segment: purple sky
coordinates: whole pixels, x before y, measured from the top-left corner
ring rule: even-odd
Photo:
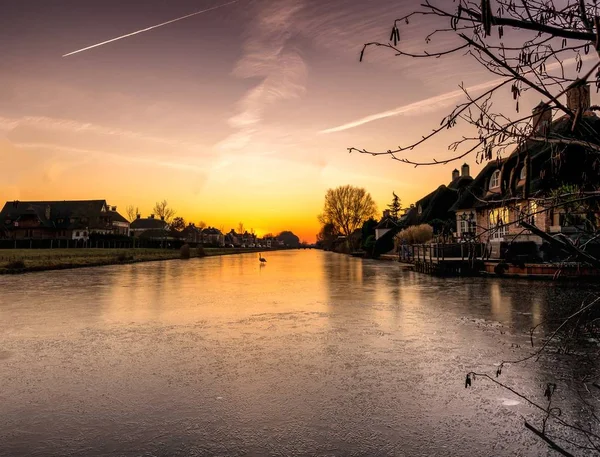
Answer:
[[[459,99],[445,95],[456,90],[459,84],[476,85],[493,79],[467,57],[422,61],[395,58],[388,50],[372,49],[360,65],[357,58],[364,41],[387,41],[393,19],[417,7],[418,0],[246,0],[62,59],[63,54],[226,2],[213,0],[22,0],[3,7],[0,16],[0,41],[4,55],[0,63],[0,157],[2,161],[0,200],[106,198],[121,209],[132,203],[148,214],[155,201],[167,199],[179,214],[192,221],[233,228],[239,221],[261,233],[291,228],[307,239],[315,239],[325,189],[347,183],[367,188],[383,210],[395,190],[406,206],[448,180],[452,169],[460,163],[437,168],[417,169],[389,161],[345,152],[350,145],[384,150],[414,141],[434,127]],[[401,28],[403,49],[424,49],[423,34],[433,23],[421,20]],[[447,135],[411,153],[411,157],[443,158],[452,136]],[[427,48],[432,50],[446,43],[433,41]],[[473,173],[479,169],[471,158]]]

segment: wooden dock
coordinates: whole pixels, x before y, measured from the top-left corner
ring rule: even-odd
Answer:
[[[484,262],[485,252],[485,245],[481,244],[428,244],[426,245],[420,245],[402,246],[398,255],[398,261],[407,264],[411,264],[414,271],[437,276],[478,276],[485,268]]]

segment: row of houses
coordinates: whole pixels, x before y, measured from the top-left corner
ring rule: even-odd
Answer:
[[[500,244],[517,240],[542,244],[543,238],[523,228],[523,222],[531,223],[542,231],[551,235],[581,233],[583,221],[594,224],[600,220],[598,209],[600,198],[593,195],[600,187],[600,161],[597,154],[590,153],[589,144],[599,144],[600,118],[592,111],[589,86],[579,86],[569,90],[566,95],[568,108],[579,115],[576,124],[566,115],[553,119],[551,108],[542,102],[534,108],[532,115],[533,128],[530,136],[518,145],[511,154],[504,158],[491,161],[473,178],[468,164],[462,165],[461,170],[453,170],[450,182],[440,186],[416,202],[397,220],[393,220],[387,212],[378,226],[378,238],[387,232],[412,225],[429,224],[440,234],[446,229],[457,242],[475,239],[490,243],[493,252],[499,254]],[[559,195],[574,194],[585,195],[585,205],[565,204]],[[563,141],[552,141],[551,138],[575,139],[567,144]]]
[[[177,240],[190,243],[217,246],[241,246],[282,247],[283,243],[275,237],[259,238],[254,234],[246,232],[238,235],[233,229],[225,235],[215,227],[200,228],[191,223],[182,230],[174,230],[163,217],[157,217],[153,214],[145,218],[138,215],[131,223],[117,211],[117,207],[109,205],[105,200],[77,200],[75,201],[7,201],[0,212],[0,239],[21,240],[68,240],[87,241],[95,236],[133,237],[139,239],[167,241]]]

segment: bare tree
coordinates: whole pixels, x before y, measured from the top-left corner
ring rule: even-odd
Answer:
[[[176,217],[172,220],[171,224],[171,228],[178,231],[181,231],[185,229],[186,225],[184,218],[180,217]]]
[[[245,230],[244,228],[244,224],[241,222],[238,223],[237,232],[239,234],[244,234]]]
[[[322,225],[332,224],[338,232],[348,237],[368,219],[375,216],[377,211],[375,203],[370,195],[364,188],[360,188],[349,185],[345,185],[332,189],[328,189],[326,193],[323,212],[318,218]]]
[[[600,237],[597,226],[586,229],[587,241],[579,242],[563,236],[552,236],[537,228],[530,218],[532,214],[545,212],[553,208],[584,205],[583,211],[597,211],[598,191],[598,168],[600,164],[600,133],[584,114],[585,110],[599,111],[600,107],[561,102],[562,95],[579,94],[589,82],[600,89],[600,6],[596,0],[424,0],[418,9],[394,21],[389,42],[366,42],[359,56],[362,62],[368,49],[375,46],[389,49],[401,58],[426,59],[471,57],[492,76],[490,81],[472,88],[458,84],[465,98],[431,130],[412,142],[382,151],[350,146],[349,151],[381,156],[416,166],[446,164],[474,154],[478,162],[498,159],[514,149],[526,151],[519,159],[528,165],[527,145],[539,143],[551,145],[559,161],[568,148],[575,146],[585,150],[586,168],[580,179],[579,188],[562,188],[554,195],[540,196],[543,206],[534,213],[521,215],[513,222],[550,243],[570,259],[600,268],[600,260],[586,252],[586,245]],[[470,387],[477,377],[498,384],[522,398],[541,413],[541,427],[525,421],[525,426],[561,455],[600,453],[600,421],[594,406],[599,400],[600,384],[584,379],[575,380],[582,403],[579,416],[564,415],[554,402],[555,382],[549,382],[544,390],[545,404],[536,401],[498,380],[509,365],[536,359],[546,352],[551,342],[563,348],[577,343],[579,336],[589,337],[597,332],[600,298],[595,294],[590,300],[579,304],[564,318],[554,323],[556,329],[548,336],[536,337],[536,328],[531,331],[532,354],[519,360],[501,362],[494,374],[468,372],[464,387]],[[441,44],[437,49],[417,52],[403,50],[401,38],[406,35],[405,25],[421,18],[436,19],[447,24],[426,31],[425,45],[436,41]],[[426,142],[459,125],[471,133],[457,132],[457,139],[448,146],[449,153],[444,157],[417,161],[408,154]],[[571,123],[570,133],[543,128],[544,117],[539,112],[550,112],[550,118],[563,117]],[[521,97],[528,91],[539,95],[544,102],[537,111],[522,115]],[[497,112],[494,102],[510,94],[514,103],[514,113]],[[482,234],[493,232],[496,228],[488,227]],[[496,202],[501,205],[512,204],[502,199]],[[550,422],[554,433],[548,432]],[[587,392],[585,400],[580,391]]]
[[[140,214],[138,206],[134,207],[133,205],[128,205],[126,208],[126,212],[128,219],[130,222],[134,221],[137,217],[138,214]]]
[[[590,81],[600,87],[598,30],[600,26],[600,9],[595,0],[496,0],[492,11],[492,0],[460,0],[453,2],[425,0],[419,9],[394,21],[389,43],[373,42],[365,44],[360,57],[362,61],[368,48],[375,46],[388,48],[400,57],[425,59],[458,57],[466,53],[487,70],[494,79],[478,88],[484,92],[477,95],[461,83],[459,87],[464,93],[465,100],[443,118],[440,124],[414,142],[384,151],[376,151],[353,147],[348,150],[375,155],[386,155],[395,160],[417,166],[453,162],[475,152],[479,161],[489,160],[500,155],[509,148],[527,141],[551,143],[558,145],[581,144],[600,157],[600,139],[594,129],[587,127],[590,135],[584,140],[561,136],[535,134],[534,114],[521,116],[519,102],[523,94],[528,91],[537,92],[546,102],[546,109],[567,115],[575,125],[586,123],[581,110],[574,111],[560,101],[561,95]],[[417,53],[401,50],[400,41],[402,25],[420,17],[435,17],[449,22],[449,26],[432,30],[425,38],[426,43],[437,41],[449,44],[439,50]],[[460,123],[473,127],[473,134],[464,136],[449,145],[450,156],[417,162],[404,155],[444,131],[454,128]],[[514,101],[516,117],[494,111],[494,100],[506,96],[508,89]],[[516,28],[529,34],[520,45],[505,45],[504,41]]]
[[[176,213],[174,209],[168,206],[168,201],[164,200],[161,202],[157,202],[155,205],[153,210],[155,214],[162,218],[167,222],[170,223]]]

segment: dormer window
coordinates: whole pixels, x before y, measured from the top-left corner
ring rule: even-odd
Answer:
[[[500,172],[499,170],[495,170],[491,177],[489,189],[494,189],[500,187]]]
[[[418,208],[418,214],[421,215],[422,213],[422,207],[419,203]]]
[[[523,166],[520,171],[519,179],[522,180],[526,179],[526,168],[527,167]]]

